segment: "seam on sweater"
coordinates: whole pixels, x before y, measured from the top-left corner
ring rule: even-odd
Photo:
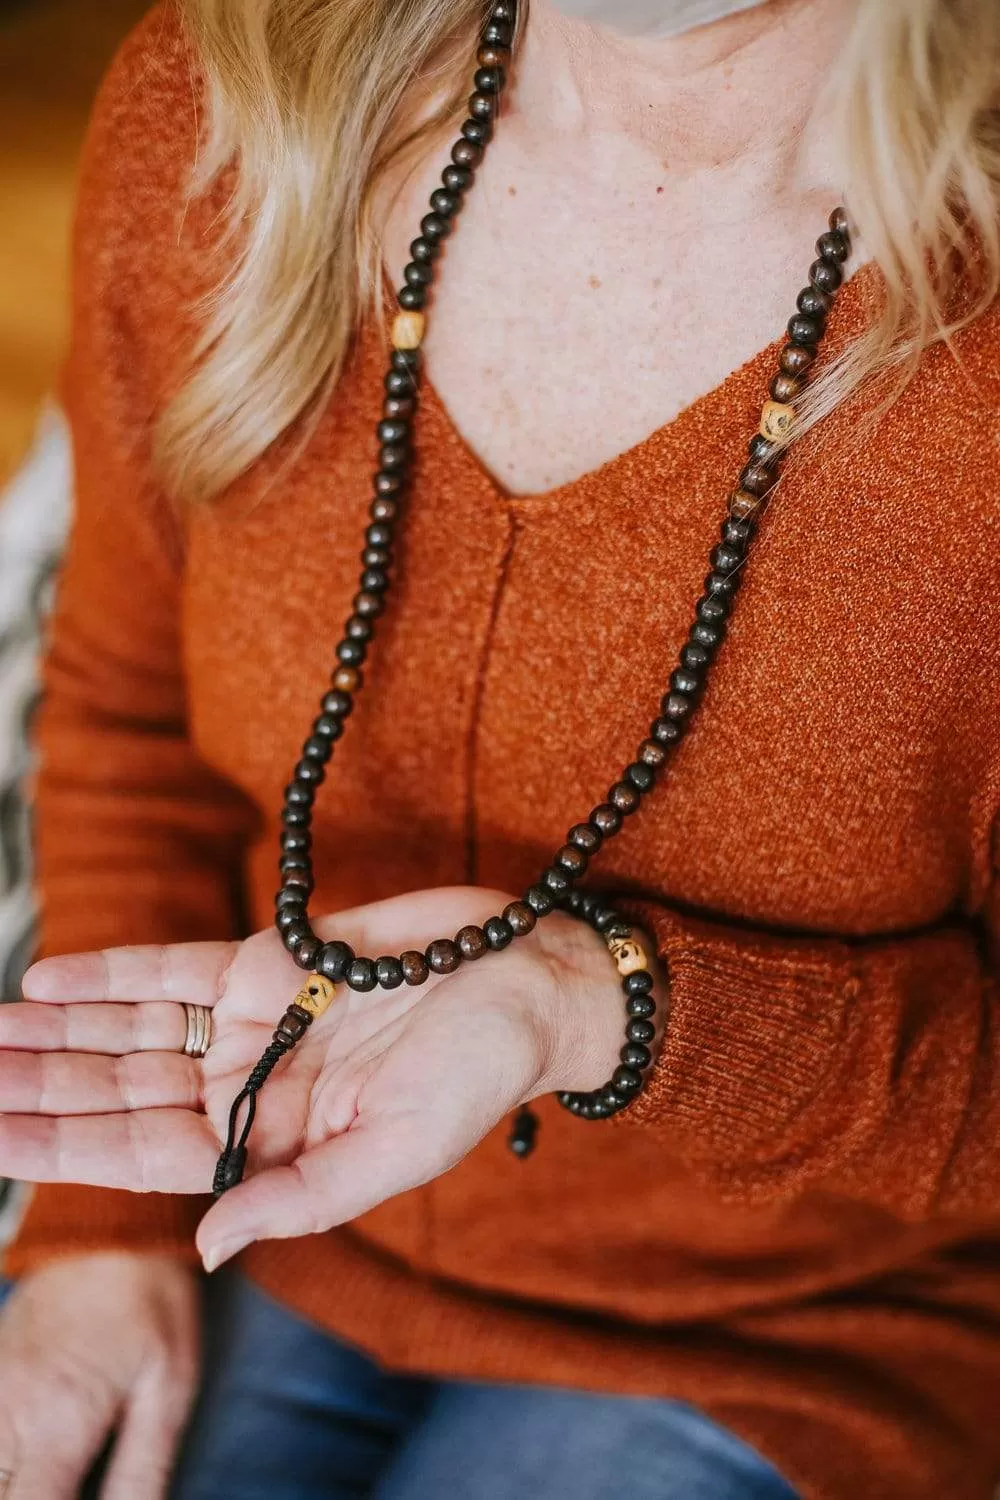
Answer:
[[[464,874],[467,885],[477,884],[478,852],[478,834],[476,810],[476,782],[480,723],[488,670],[492,655],[500,609],[505,595],[510,566],[521,527],[519,518],[508,512],[507,522],[508,532],[496,577],[492,601],[481,649],[474,688],[466,749],[466,813]]]

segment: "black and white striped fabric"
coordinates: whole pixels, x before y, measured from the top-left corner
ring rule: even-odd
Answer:
[[[25,799],[25,783],[31,764],[29,737],[31,719],[38,696],[38,660],[42,630],[50,599],[55,571],[64,545],[69,520],[72,482],[69,436],[64,421],[57,411],[49,408],[42,417],[35,446],[24,465],[0,495],[0,1000],[15,1000],[34,942],[35,912],[32,888],[29,810]],[[18,1205],[0,1179],[0,1244],[12,1228]]]

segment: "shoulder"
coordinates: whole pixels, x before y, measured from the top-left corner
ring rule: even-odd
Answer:
[[[95,311],[124,313],[134,332],[141,326],[148,335],[177,334],[177,315],[197,297],[199,277],[210,269],[206,252],[208,227],[217,220],[217,206],[194,199],[193,176],[203,124],[203,86],[196,59],[176,5],[167,0],[152,9],[123,43],[105,76],[94,105],[81,162],[74,236],[74,294],[76,323]]]

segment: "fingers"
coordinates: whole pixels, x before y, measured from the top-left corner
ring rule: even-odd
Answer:
[[[51,1118],[38,1115],[0,1115],[0,1175],[32,1182],[67,1182],[144,1192],[203,1193],[211,1179],[220,1144],[205,1116],[178,1108],[160,1108],[121,1114]]]
[[[98,1457],[114,1420],[114,1410],[103,1389],[95,1391],[90,1402],[73,1401],[59,1381],[49,1394],[48,1421],[44,1432],[33,1430],[20,1431],[8,1412],[0,1415],[0,1469],[11,1473],[6,1489],[0,1483],[0,1500],[76,1500],[86,1476]]]
[[[214,1006],[223,985],[225,973],[237,954],[239,944],[208,942],[165,945],[130,946],[44,959],[29,968],[22,985],[25,999],[45,1002],[74,1001],[108,1001],[123,1002],[175,1000]]]
[[[161,1361],[143,1371],[130,1395],[115,1442],[111,1460],[101,1490],[101,1500],[162,1500],[167,1492],[181,1434],[191,1406],[196,1386],[196,1360],[192,1358],[185,1369]],[[196,1329],[187,1330],[189,1347],[193,1350],[197,1345]]]
[[[201,1101],[201,1068],[195,1061],[179,1053],[140,1053],[129,1056],[113,1057],[68,1053],[34,1054],[27,1052],[0,1052],[0,1114],[71,1115],[107,1115],[125,1111],[167,1107],[198,1109]]]
[[[181,1052],[187,1033],[186,1017],[181,1005],[166,1002],[137,1005],[96,1003],[78,1006],[47,1003],[22,1002],[0,1006],[0,1050],[6,1049],[39,1053],[67,1051],[117,1056],[140,1052]]]
[[[415,1122],[410,1130],[397,1117],[394,1121],[358,1122],[344,1135],[303,1154],[292,1165],[268,1169],[228,1193],[211,1208],[198,1228],[197,1243],[207,1270],[212,1271],[255,1240],[266,1238],[299,1237],[324,1231],[364,1214],[385,1200],[430,1180],[453,1164],[425,1121]],[[405,1135],[405,1147],[401,1148],[401,1127]]]

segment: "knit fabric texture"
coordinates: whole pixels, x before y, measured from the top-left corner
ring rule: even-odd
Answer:
[[[1000,1105],[995,831],[1000,804],[999,313],[990,314],[948,350],[934,349],[899,402],[880,415],[877,394],[853,401],[793,453],[751,555],[728,637],[692,729],[641,812],[595,861],[591,879],[628,902],[670,963],[673,1008],[666,1046],[641,1101],[616,1124],[583,1124],[544,1100],[539,1150],[525,1163],[507,1153],[503,1126],[449,1174],[326,1236],[254,1246],[241,1263],[265,1290],[399,1370],[669,1396],[693,1402],[762,1450],[809,1500],[987,1500],[1000,1474]],[[370,493],[385,349],[380,328],[369,327],[302,453],[282,442],[218,503],[177,516],[158,491],[149,459],[152,420],[191,351],[198,296],[216,277],[220,195],[189,201],[196,118],[191,62],[171,13],[158,9],[126,46],[104,87],[88,143],[77,232],[75,334],[64,389],[76,450],[77,516],[48,657],[38,787],[38,847],[45,951],[226,936],[269,923],[283,787],[330,671],[333,644],[348,613]],[[647,729],[685,636],[721,516],[776,363],[776,344],[612,463],[546,495],[510,499],[478,465],[429,385],[416,428],[416,469],[393,591],[356,710],[316,806],[316,913],[435,885],[471,882],[519,893],[616,776]],[[63,1187],[39,1189],[9,1261],[15,1273],[59,1256],[112,1245],[193,1255],[192,1232],[204,1203]],[[830,356],[870,318],[879,278],[861,271],[831,317]]]

